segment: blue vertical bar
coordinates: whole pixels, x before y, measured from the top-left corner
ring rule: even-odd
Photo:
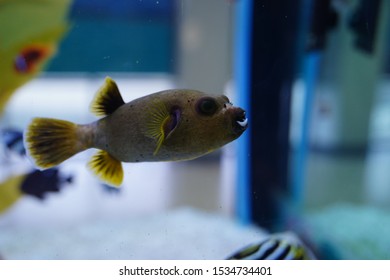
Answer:
[[[309,151],[310,123],[314,101],[315,91],[318,80],[322,54],[320,49],[307,51],[302,55],[303,67],[302,71],[304,88],[303,91],[303,99],[302,110],[299,122],[301,126],[296,147],[294,147],[294,151],[291,178],[292,182],[291,186],[292,192],[292,200],[297,210],[302,210],[305,201],[304,192],[307,163],[308,151]],[[305,38],[309,35],[311,25],[313,24],[315,8],[315,4],[314,0],[302,0],[301,17],[301,40],[302,44],[299,49],[303,52],[306,47],[307,47]]]
[[[239,106],[245,109],[249,122],[249,126],[246,132],[240,138],[237,142],[238,148],[237,180],[236,199],[236,213],[239,219],[242,224],[248,224],[252,221],[251,212],[251,186],[250,182],[251,174],[250,159],[250,141],[251,127],[250,97],[251,91],[250,87],[251,77],[251,47],[252,15],[252,0],[241,0],[237,2],[235,34],[234,72],[235,84],[235,90],[237,97]]]
[[[304,85],[304,95],[303,108],[300,122],[301,126],[299,138],[294,158],[293,171],[292,178],[293,176],[292,191],[293,200],[297,207],[303,206],[304,198],[304,190],[307,160],[307,156],[309,147],[309,136],[311,115],[316,86],[318,79],[320,62],[321,60],[321,51],[316,51],[306,55],[304,62],[303,79]]]

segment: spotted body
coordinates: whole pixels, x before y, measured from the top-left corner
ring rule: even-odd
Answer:
[[[245,130],[247,126],[245,111],[231,104],[226,96],[213,96],[194,90],[183,89],[162,91],[145,96],[127,103],[124,102],[114,81],[110,78],[106,78],[105,84],[101,87],[91,105],[91,110],[102,118],[90,124],[79,125],[66,121],[42,118],[37,118],[33,120],[26,130],[26,144],[28,152],[38,167],[43,168],[49,168],[58,164],[75,154],[89,148],[100,149],[88,164],[98,177],[107,183],[113,185],[120,185],[123,178],[122,162],[173,161],[190,160],[209,153],[238,138]]]
[[[194,119],[196,103],[202,96],[207,96],[200,92],[183,90],[173,90],[160,92],[137,100],[122,106],[112,114],[92,125],[95,131],[94,146],[99,149],[106,150],[113,156],[119,160],[125,162],[156,161],[167,161],[186,160],[198,157],[206,153],[210,152],[235,139],[238,135],[231,129],[221,130],[221,126],[228,128],[234,125],[229,117],[216,119],[212,122],[210,117],[200,115]],[[229,102],[222,97],[214,98],[221,110]],[[121,129],[117,129],[114,123],[121,123]],[[163,144],[158,142],[164,138]],[[132,145],[122,145],[127,142]],[[161,123],[163,126],[160,131]],[[139,112],[147,112],[143,114]]]

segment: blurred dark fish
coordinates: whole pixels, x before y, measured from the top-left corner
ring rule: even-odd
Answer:
[[[64,183],[68,183],[68,184],[72,183],[72,176],[65,177],[61,176],[58,168],[54,168],[46,170],[41,171],[39,170],[35,170],[27,174],[24,179],[20,187],[23,194],[27,194],[35,197],[40,199],[44,199],[46,194],[50,192],[60,192],[61,188]]]
[[[1,78],[0,83],[0,113],[2,112],[7,102],[15,90],[36,76],[45,66],[49,59],[55,55],[58,44],[69,27],[66,19],[71,2],[71,0],[42,0],[38,1],[24,0],[0,0],[0,74]]]
[[[65,177],[61,176],[57,168],[47,170],[43,171],[35,170],[29,173],[11,177],[0,183],[0,213],[4,212],[16,202],[24,195],[30,195],[42,200],[44,199],[46,194],[50,192],[59,192],[64,184],[71,183],[72,181],[72,177]]]
[[[267,238],[259,243],[250,245],[242,249],[236,253],[226,259],[233,260],[304,260],[315,259],[315,257],[311,251],[294,235],[291,233],[283,233],[281,234],[277,234],[271,235]]]
[[[5,147],[9,150],[15,152],[20,155],[25,155],[26,151],[23,142],[23,132],[13,129],[4,129],[1,134]]]
[[[225,95],[214,97],[198,91],[185,89],[163,91],[148,95],[128,103],[124,102],[114,80],[106,78],[105,84],[101,87],[92,103],[91,108],[94,113],[104,118],[90,124],[78,125],[67,121],[43,118],[34,118],[25,131],[26,148],[37,167],[44,169],[55,166],[72,156],[86,149],[95,148],[99,149],[88,165],[98,177],[109,185],[119,186],[123,179],[123,171],[121,162],[170,161],[190,160],[211,152],[236,139],[245,131],[248,122],[243,109],[233,106]]]

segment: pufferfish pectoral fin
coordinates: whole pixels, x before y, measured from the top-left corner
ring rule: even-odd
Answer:
[[[162,145],[167,138],[171,135],[178,125],[180,120],[181,112],[179,108],[169,111],[165,105],[162,101],[156,101],[150,106],[149,111],[149,117],[145,127],[147,128],[145,132],[147,136],[156,140],[156,147],[153,155],[157,155]]]
[[[113,81],[110,77],[106,77],[105,82],[98,91],[92,101],[90,108],[91,112],[98,116],[106,116],[111,114],[120,107],[125,104],[117,86],[114,80]]]
[[[91,159],[88,165],[89,167],[96,176],[103,181],[108,184],[117,187],[118,187],[122,184],[124,174],[121,162],[112,156],[107,152],[100,149]]]

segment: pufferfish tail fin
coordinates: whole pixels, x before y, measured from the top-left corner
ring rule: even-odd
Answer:
[[[91,103],[90,108],[91,112],[95,114],[96,116],[103,117],[111,114],[117,109],[125,103],[114,80],[113,81],[110,77],[106,77],[105,82],[98,91],[95,96]]]
[[[24,140],[27,153],[34,162],[37,167],[41,169],[45,169],[53,167],[61,163],[76,154],[88,148],[89,148],[88,143],[84,143],[78,138],[79,127],[78,125],[68,121],[46,118],[34,118],[27,128],[24,135]]]
[[[123,180],[124,175],[122,166],[121,162],[112,156],[107,152],[100,149],[92,158],[88,164],[89,167],[95,175],[103,181],[112,186],[119,187]]]

